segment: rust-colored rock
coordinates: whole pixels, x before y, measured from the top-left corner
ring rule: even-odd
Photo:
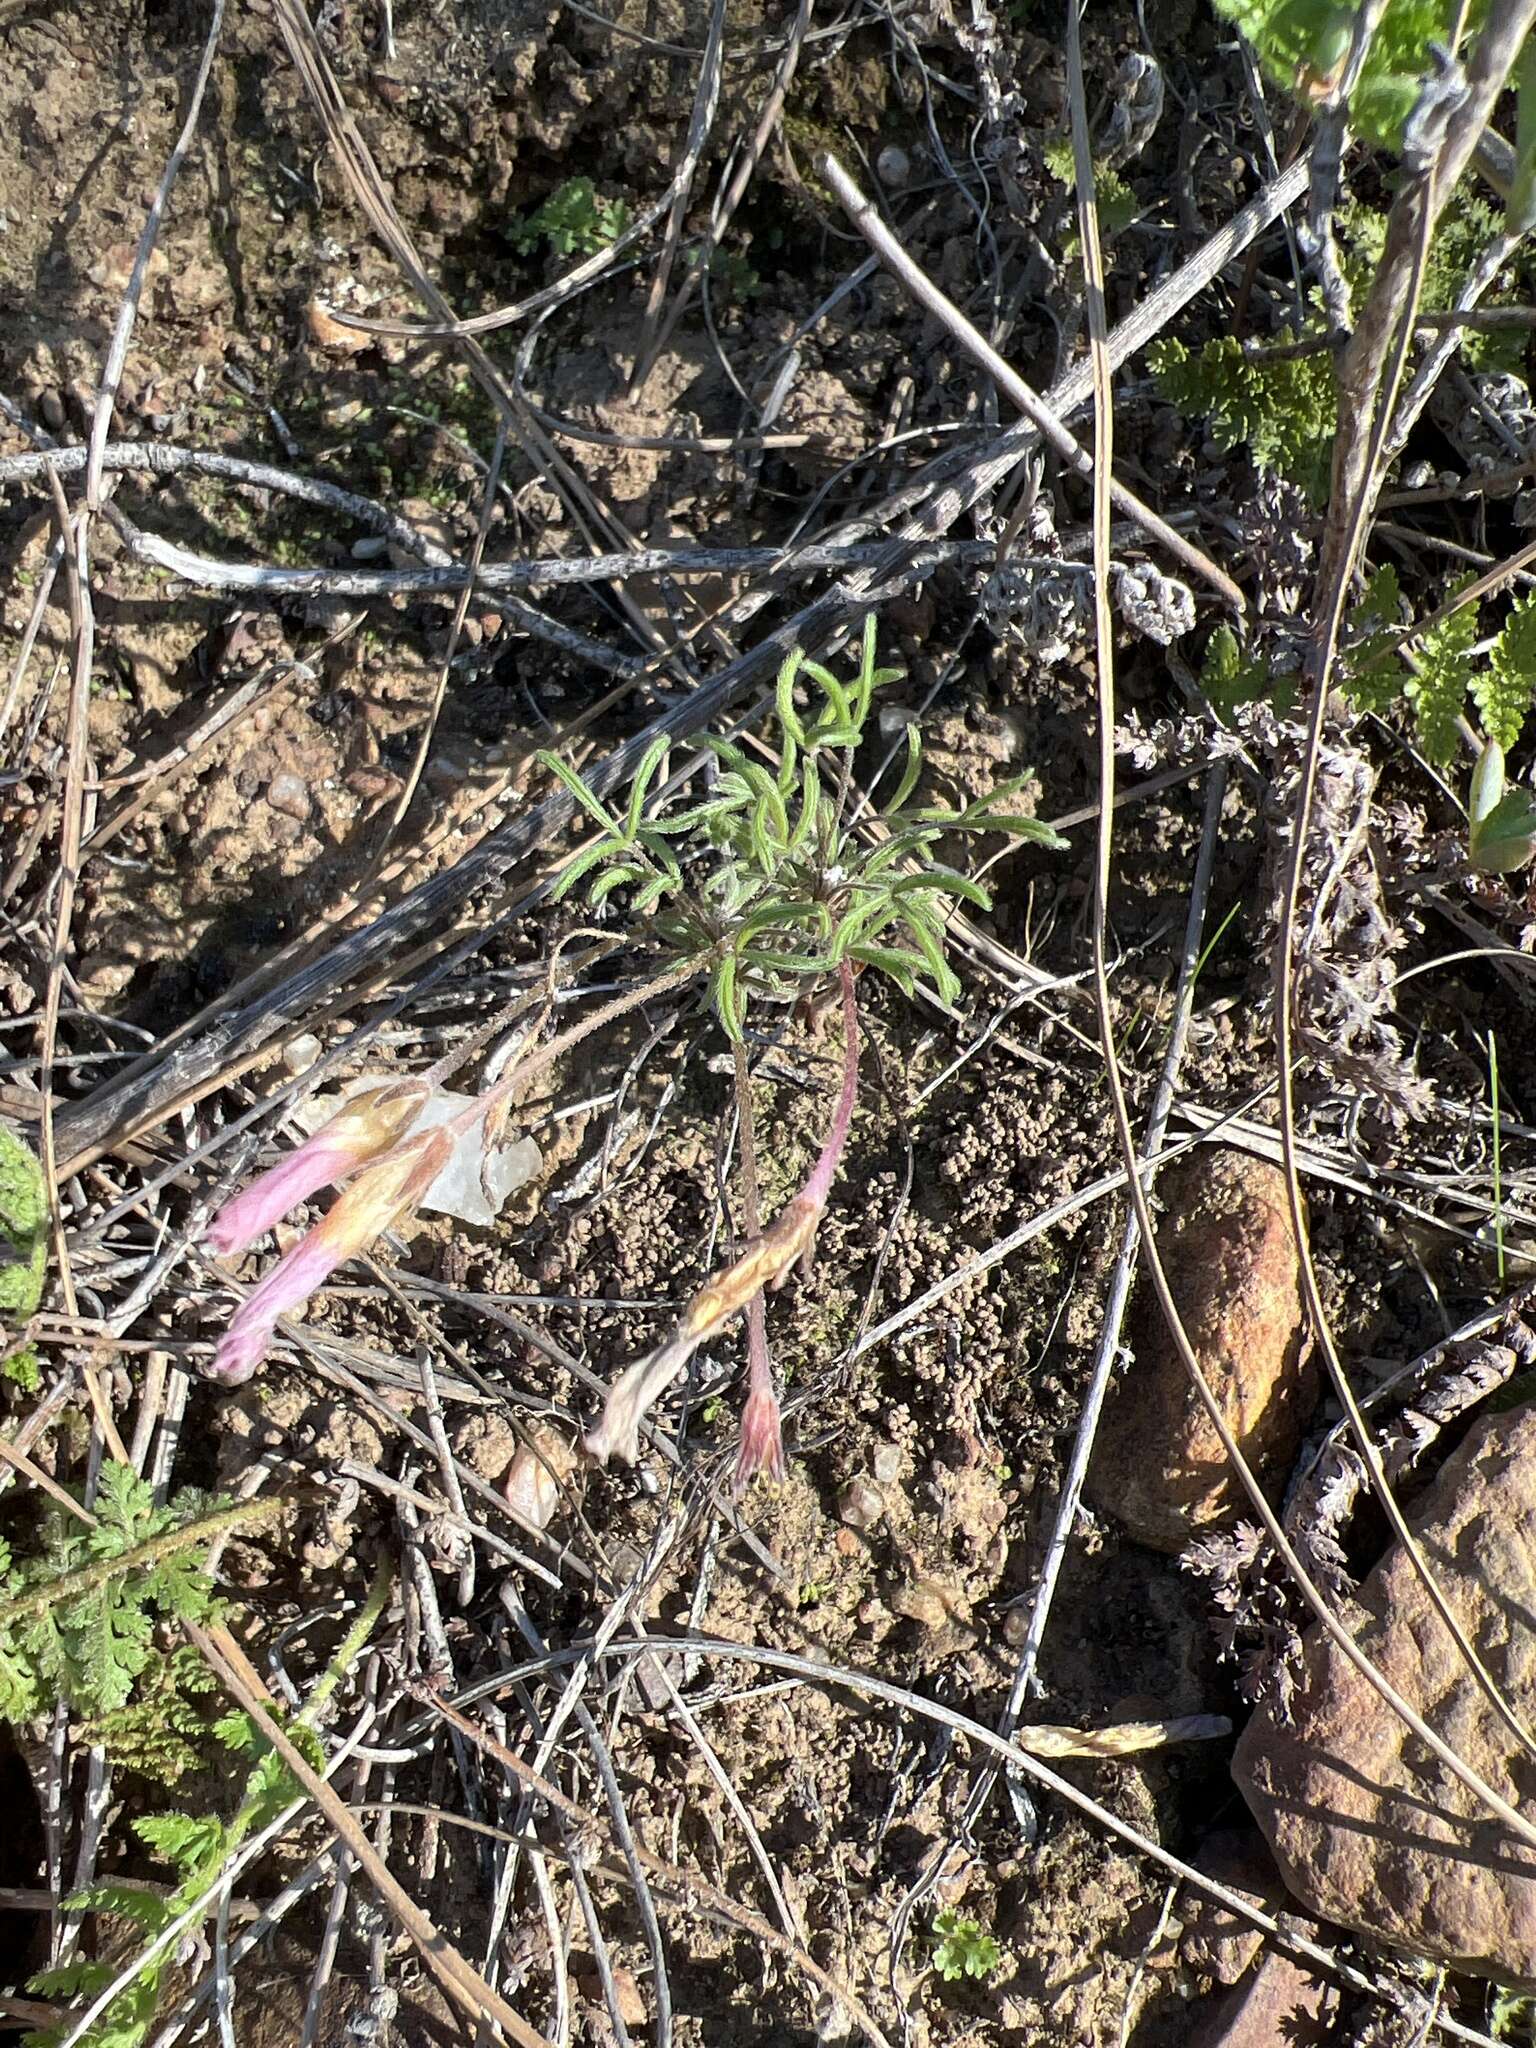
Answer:
[[[1276,2044],[1322,2044],[1336,2038],[1337,1990],[1310,1974],[1285,1953],[1275,1950],[1266,1954],[1257,1968],[1208,2015],[1191,2040],[1189,2048],[1276,2048]]]
[[[1403,1725],[1316,1627],[1305,1640],[1303,1676],[1285,1726],[1267,1709],[1258,1710],[1237,1746],[1233,1775],[1273,1847],[1287,1884],[1312,1912],[1469,1972],[1509,1982],[1536,1984],[1536,1850],[1516,1840]],[[1454,1453],[1410,1517],[1426,1556],[1485,1665],[1529,1729],[1536,1714],[1536,1408],[1485,1418]],[[1379,1670],[1476,1772],[1513,1804],[1530,1813],[1534,1769],[1469,1674],[1405,1552],[1395,1545],[1362,1586],[1351,1632]]]
[[[1202,1148],[1168,1171],[1158,1185],[1168,1209],[1157,1242],[1192,1345],[1238,1443],[1263,1482],[1279,1487],[1290,1467],[1317,1396],[1317,1371],[1306,1357],[1297,1250],[1282,1173],[1276,1166],[1243,1153]],[[1154,1293],[1144,1277],[1129,1322],[1133,1362],[1111,1392],[1103,1417],[1087,1491],[1093,1504],[1115,1517],[1136,1539],[1156,1549],[1177,1553],[1200,1531],[1240,1511],[1247,1502],[1163,1322]]]

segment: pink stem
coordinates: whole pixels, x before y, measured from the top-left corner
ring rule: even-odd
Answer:
[[[859,1035],[853,971],[845,959],[838,967],[842,998],[845,1051],[844,1075],[837,1108],[822,1149],[802,1190],[800,1199],[808,1201],[818,1210],[825,1207],[849,1134],[857,1094]]]

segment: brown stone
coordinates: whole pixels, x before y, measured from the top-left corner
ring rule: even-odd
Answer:
[[[1284,1177],[1278,1167],[1238,1151],[1202,1148],[1167,1172],[1158,1186],[1168,1208],[1157,1241],[1190,1342],[1236,1439],[1263,1483],[1277,1489],[1289,1470],[1317,1395],[1317,1371],[1305,1355],[1298,1252],[1290,1220]],[[1115,1517],[1138,1541],[1176,1553],[1198,1532],[1239,1512],[1247,1501],[1167,1330],[1152,1288],[1143,1278],[1129,1320],[1133,1361],[1106,1401],[1087,1492],[1092,1503]]]
[[[1188,2048],[1276,2048],[1276,2044],[1287,2044],[1287,2048],[1319,2048],[1336,2039],[1337,1992],[1280,1951],[1270,1951],[1257,1969],[1208,2016],[1191,2040]]]
[[[1272,1846],[1290,1890],[1314,1913],[1460,1969],[1507,1982],[1536,1984],[1536,1850],[1514,1838],[1406,1728],[1318,1627],[1304,1641],[1302,1680],[1284,1726],[1268,1708],[1258,1710],[1237,1745],[1233,1775]],[[1485,1418],[1450,1458],[1411,1516],[1423,1552],[1486,1667],[1528,1729],[1536,1709],[1536,1407]],[[1395,1545],[1361,1587],[1351,1632],[1377,1668],[1473,1770],[1510,1802],[1528,1811],[1536,1770],[1485,1698],[1434,1610],[1407,1553]]]
[[[1184,1913],[1180,1952],[1186,1964],[1228,1986],[1236,1984],[1255,1962],[1264,1943],[1263,1931],[1210,1894],[1192,1889]],[[1271,1912],[1282,1902],[1283,1890],[1274,1862],[1257,1830],[1249,1827],[1218,1830],[1205,1840],[1193,1859],[1196,1869],[1235,1892],[1258,1911]],[[1114,1718],[1131,1718],[1118,1712]]]

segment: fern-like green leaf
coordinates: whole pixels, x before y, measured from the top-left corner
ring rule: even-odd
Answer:
[[[47,1197],[41,1167],[29,1148],[4,1123],[0,1123],[0,1335],[25,1323],[38,1307],[44,1278],[48,1216]],[[14,1380],[21,1378],[14,1356],[6,1362],[6,1375]]]
[[[1536,596],[1514,604],[1488,656],[1487,663],[1472,674],[1469,686],[1487,736],[1507,751],[1515,744],[1536,693]]]
[[[1417,644],[1418,672],[1409,676],[1404,690],[1413,708],[1419,741],[1429,762],[1443,772],[1451,766],[1457,750],[1458,725],[1473,678],[1471,650],[1477,639],[1478,624],[1476,606],[1464,606],[1425,634]]]
[[[1360,600],[1346,618],[1346,648],[1340,665],[1345,692],[1360,710],[1384,713],[1403,688],[1403,672],[1398,653],[1406,611],[1396,568],[1389,562],[1373,573]]]
[[[1227,450],[1246,444],[1256,465],[1298,484],[1316,504],[1322,502],[1327,492],[1336,401],[1331,361],[1326,353],[1278,358],[1251,358],[1234,336],[1209,339],[1197,356],[1170,336],[1148,350],[1148,361],[1161,396],[1186,414],[1206,416],[1217,445]]]

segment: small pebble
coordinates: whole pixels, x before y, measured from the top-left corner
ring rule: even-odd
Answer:
[[[649,2016],[645,2001],[631,1972],[621,1966],[615,1966],[612,1972],[614,1996],[619,2015],[626,2029],[637,2030],[648,2025]],[[592,2006],[605,2006],[605,2000],[601,1981],[595,1971],[578,1975],[576,1982],[581,1996]]]
[[[512,1512],[533,1529],[546,1530],[561,1505],[562,1495],[561,1483],[575,1470],[575,1456],[567,1439],[554,1428],[538,1423],[530,1432],[530,1441],[519,1446],[503,1483],[503,1493]]]
[[[311,300],[306,308],[305,321],[310,339],[318,346],[334,353],[351,355],[361,353],[371,345],[370,337],[337,321],[318,300]]]
[[[266,800],[271,807],[282,814],[300,821],[307,819],[312,808],[312,801],[307,783],[299,776],[290,772],[283,772],[273,778],[266,792]]]
[[[368,535],[360,538],[354,542],[350,551],[353,559],[359,561],[371,561],[383,556],[387,553],[389,542],[385,535]]]
[[[903,1454],[895,1444],[880,1443],[875,1446],[871,1461],[874,1478],[879,1484],[886,1485],[894,1483],[899,1476],[903,1461]]]
[[[45,425],[52,431],[57,432],[65,426],[66,414],[62,397],[55,388],[44,389],[39,402],[39,406]]]
[[[321,1055],[321,1041],[315,1033],[301,1033],[284,1046],[282,1057],[284,1065],[290,1074],[298,1075],[308,1070]]]
[[[882,150],[876,159],[876,171],[881,183],[889,189],[901,190],[910,182],[912,168],[909,154],[899,146],[891,145]]]
[[[925,1578],[896,1588],[889,1601],[891,1611],[899,1617],[913,1621],[932,1632],[941,1631],[949,1619],[949,1610],[942,1593],[933,1581]]]
[[[864,1479],[856,1478],[847,1484],[840,1495],[838,1509],[839,1519],[850,1528],[867,1529],[879,1520],[884,1511],[884,1503],[878,1491]]]

